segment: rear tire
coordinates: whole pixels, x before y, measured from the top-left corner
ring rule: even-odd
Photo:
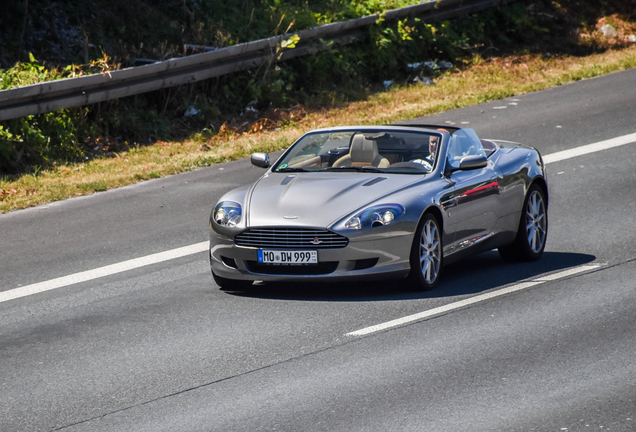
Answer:
[[[521,218],[516,237],[513,243],[498,249],[501,256],[507,261],[531,261],[538,260],[543,254],[547,238],[548,228],[548,224],[547,203],[542,188],[535,184],[533,184],[528,191],[523,206]]]
[[[427,291],[433,289],[440,279],[443,267],[443,254],[442,233],[439,222],[433,214],[427,212],[422,219],[415,234],[410,257],[411,270],[408,277],[410,285],[414,290],[421,291]]]
[[[228,290],[245,290],[252,286],[253,282],[251,281],[231,279],[226,278],[219,276],[212,272],[213,278],[215,282],[221,289]]]

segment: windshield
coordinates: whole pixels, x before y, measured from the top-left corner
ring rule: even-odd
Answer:
[[[435,154],[438,142],[441,141],[441,134],[430,131],[414,132],[392,131],[353,131],[319,132],[307,134],[297,141],[288,154],[278,162],[274,172],[320,171],[357,171],[414,174],[422,174],[431,172],[436,164]]]

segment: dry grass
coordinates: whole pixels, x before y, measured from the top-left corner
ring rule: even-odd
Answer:
[[[24,176],[14,181],[0,180],[0,213],[106,190],[150,179],[157,178],[244,157],[255,151],[273,151],[287,147],[303,133],[314,128],[358,124],[383,124],[401,121],[544,89],[578,80],[636,67],[636,43],[626,47],[584,57],[561,56],[555,57],[525,55],[485,60],[477,58],[465,66],[449,71],[437,79],[435,86],[413,85],[393,88],[389,91],[371,96],[368,100],[350,103],[343,106],[307,112],[300,108],[291,111],[270,113],[268,117],[234,128],[225,126],[212,139],[200,134],[185,142],[162,142],[116,154],[110,158],[98,158],[79,165],[69,165]]]

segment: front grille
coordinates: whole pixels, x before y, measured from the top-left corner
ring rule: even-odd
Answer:
[[[347,246],[348,242],[347,238],[338,234],[325,230],[298,228],[252,228],[236,236],[234,241],[237,246],[260,248],[301,249],[318,249],[341,248]]]

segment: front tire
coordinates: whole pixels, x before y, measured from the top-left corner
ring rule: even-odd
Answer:
[[[413,289],[420,291],[427,291],[433,289],[440,279],[443,267],[443,254],[442,233],[439,222],[433,214],[427,213],[420,222],[416,231],[411,251],[410,260],[411,270],[408,277],[410,283]]]
[[[507,261],[531,261],[538,260],[543,254],[547,238],[548,225],[547,203],[543,189],[534,183],[528,191],[524,204],[516,238],[512,244],[499,248],[500,255]]]

